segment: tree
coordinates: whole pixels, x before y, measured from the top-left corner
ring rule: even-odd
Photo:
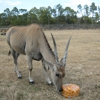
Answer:
[[[82,19],[84,19],[83,22],[87,24],[88,21],[90,23],[92,21],[89,21],[90,10],[88,5],[84,5],[84,15]]]
[[[90,15],[89,6],[88,5],[84,5],[84,12],[85,16],[89,17],[88,16]]]
[[[18,25],[19,23],[18,19],[19,9],[18,11],[17,7],[14,7],[11,11],[11,24],[14,25]]]
[[[98,12],[100,16],[100,7],[98,5]]]
[[[97,9],[97,7],[94,2],[93,2],[90,7],[90,11],[92,15],[92,29],[93,27],[93,26],[94,21],[93,23],[94,20],[95,15],[94,17],[95,13],[95,12]]]
[[[38,14],[39,14],[39,20],[40,24],[47,24],[48,20],[48,17],[46,11],[46,7],[40,7]]]
[[[18,23],[18,25],[27,25],[27,21],[28,13],[27,9],[19,9],[19,13],[17,21]]]
[[[25,14],[28,13],[27,9],[19,9],[19,13],[21,14]]]
[[[80,3],[77,7],[78,9],[77,13],[80,14],[78,15],[82,17],[80,18],[78,18],[79,28],[80,26],[81,19],[83,16],[82,10],[83,11],[81,4]]]
[[[78,9],[77,13],[81,14],[81,16],[83,16],[83,12],[82,14],[83,9],[80,3],[77,7]]]
[[[10,12],[9,8],[6,8],[4,11],[4,12],[6,16],[5,20],[6,18],[6,25],[10,25],[11,12]]]
[[[76,12],[72,9],[69,7],[65,7],[64,12],[65,15],[70,15],[71,16],[76,15]]]
[[[77,22],[77,18],[76,13],[74,10],[69,7],[65,7],[64,12],[65,17],[66,19],[66,23],[71,24],[76,23]]]
[[[38,13],[39,10],[35,7],[33,8],[29,11],[28,18],[28,22],[31,23],[39,23],[39,11]]]
[[[98,9],[99,19],[99,23],[100,21],[100,7],[98,5]]]
[[[97,11],[95,14],[95,20],[97,24],[99,21],[99,15]]]
[[[63,10],[62,5],[58,4],[57,6],[56,4],[56,8],[57,12],[56,10],[58,22],[59,25],[61,22],[61,17],[63,17],[64,8]]]
[[[77,16],[73,16],[67,15],[66,18],[67,16],[66,23],[69,24],[75,24],[77,21]]]
[[[17,16],[19,13],[18,9],[16,8],[18,7],[14,7],[11,12],[12,16]]]
[[[56,10],[56,8],[53,8],[52,10],[52,14],[54,19],[55,24],[57,22],[56,19],[57,15]]]
[[[0,25],[25,25],[33,23],[44,24],[48,24],[48,26],[51,24],[65,24],[65,23],[69,24],[73,24],[78,22],[80,26],[80,23],[85,24],[83,23],[87,24],[91,24],[92,22],[92,28],[94,23],[100,23],[100,8],[98,5],[98,9],[97,11],[97,7],[93,1],[90,6],[86,5],[83,6],[83,8],[81,4],[80,4],[76,7],[78,8],[77,12],[72,9],[73,8],[68,7],[62,8],[64,7],[60,4],[58,4],[53,8],[49,7],[51,6],[45,7],[41,7],[38,9],[35,7],[34,7],[28,11],[26,10],[28,9],[19,9],[16,7],[14,7],[10,12],[9,8],[6,8],[3,13],[0,13]]]
[[[0,15],[1,19],[0,17],[1,20],[0,24],[2,25],[6,25],[6,14],[5,13],[1,13]]]
[[[49,5],[48,8],[45,10],[47,10],[48,22],[48,27],[49,25],[51,22],[52,9]]]

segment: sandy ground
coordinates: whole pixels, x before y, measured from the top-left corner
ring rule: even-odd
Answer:
[[[57,43],[58,49],[59,58],[61,59],[63,55],[65,50],[65,46],[67,42],[69,37],[72,36],[72,39],[70,43],[67,61],[66,70],[66,75],[64,79],[64,84],[69,83],[67,84],[71,83],[79,85],[81,89],[79,97],[71,98],[66,98],[56,92],[54,86],[48,86],[45,81],[44,79],[44,75],[42,66],[41,62],[33,61],[34,68],[33,71],[33,77],[35,81],[36,84],[33,85],[29,84],[28,79],[28,72],[27,61],[26,56],[22,55],[21,54],[18,60],[19,60],[19,68],[21,73],[23,77],[22,79],[18,79],[14,71],[14,66],[12,56],[7,56],[9,48],[5,40],[5,36],[0,36],[0,100],[100,100],[100,30],[48,30],[50,31],[46,30],[44,31],[51,46],[53,49],[53,46],[51,37],[50,33],[52,33],[53,34],[55,38]]]

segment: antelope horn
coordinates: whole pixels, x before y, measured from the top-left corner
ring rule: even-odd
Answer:
[[[54,46],[54,51],[55,59],[58,61],[56,62],[60,62],[58,60],[58,56],[56,43],[54,38],[52,34],[51,32],[51,34]]]
[[[70,41],[72,37],[73,36],[71,36],[68,41],[66,46],[65,53],[62,59],[61,60],[62,65],[63,63],[63,67],[65,67],[66,63],[67,56],[68,52],[68,48],[70,43]]]

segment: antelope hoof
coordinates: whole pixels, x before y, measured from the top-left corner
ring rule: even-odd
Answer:
[[[35,84],[35,82],[33,81],[30,82],[29,80],[30,85],[31,84]]]
[[[29,78],[29,83],[31,84],[35,84],[33,79]]]
[[[22,76],[17,77],[20,79],[22,79]]]
[[[46,83],[50,86],[54,86],[53,85],[52,81],[51,83]]]
[[[22,77],[20,73],[17,73],[18,78],[21,79],[22,79]]]

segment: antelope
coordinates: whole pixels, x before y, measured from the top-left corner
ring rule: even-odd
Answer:
[[[65,75],[66,57],[67,59],[68,49],[69,45],[71,37],[70,37],[66,46],[66,48],[65,53],[63,57],[59,62],[57,51],[56,43],[54,38],[52,34],[51,34],[54,46],[54,53],[52,50],[44,33],[41,27],[37,24],[32,24],[28,26],[14,26],[9,29],[6,34],[6,39],[8,44],[10,48],[10,50],[14,60],[15,69],[16,75],[17,73],[18,78],[22,78],[20,71],[19,73],[17,58],[18,60],[19,55],[22,54],[26,55],[28,63],[29,73],[29,81],[30,83],[34,83],[34,81],[32,77],[32,68],[33,70],[32,60],[42,61],[42,66],[43,64],[45,78],[46,82],[50,85],[54,84],[55,87],[57,91],[61,92],[62,90],[63,79]],[[51,76],[51,78],[50,79],[48,72],[50,68]]]

